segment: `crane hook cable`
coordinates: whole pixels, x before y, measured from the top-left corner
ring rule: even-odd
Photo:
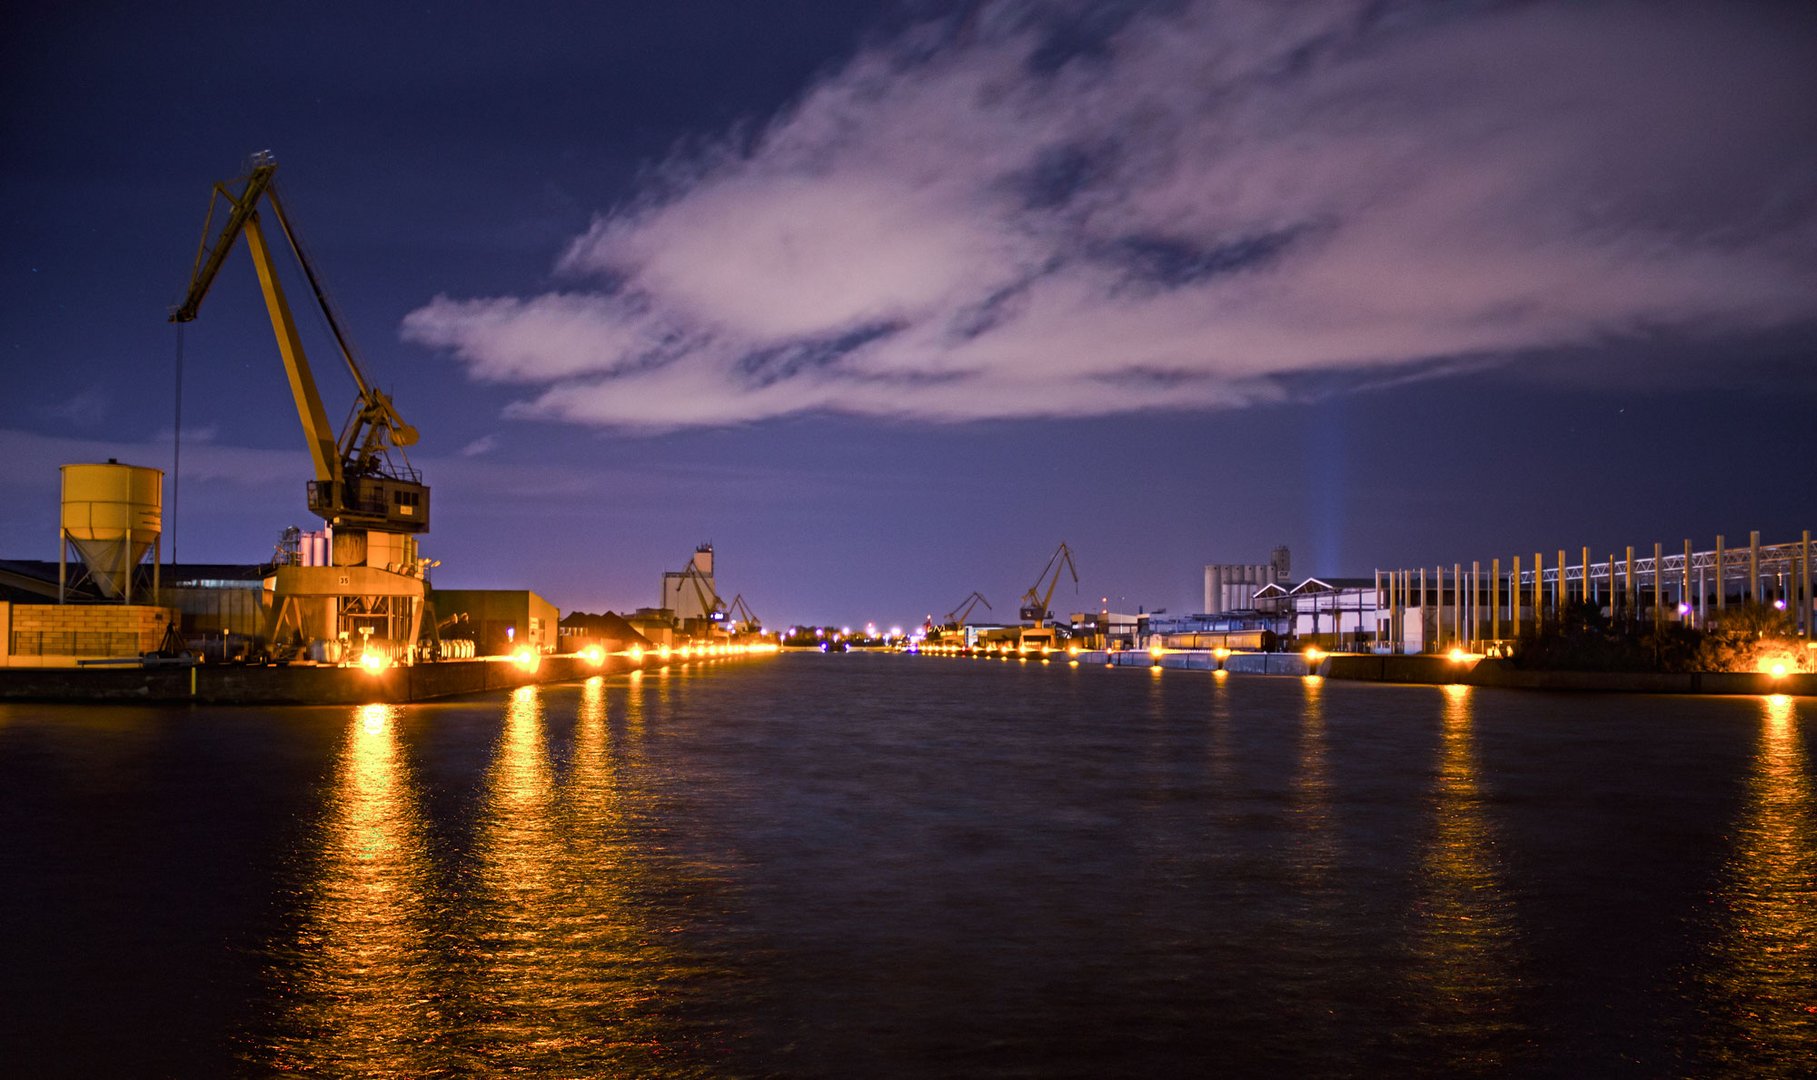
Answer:
[[[166,532],[170,541],[170,564],[174,575],[177,562],[177,519],[180,497],[181,428],[182,410],[182,385],[184,350],[184,323],[178,322],[176,328],[173,446],[172,491],[170,520]]]

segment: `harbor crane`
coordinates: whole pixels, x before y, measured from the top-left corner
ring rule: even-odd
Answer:
[[[966,620],[978,603],[983,603],[987,610],[992,609],[987,599],[979,591],[974,590],[947,616],[945,628],[951,631],[962,631],[966,624]]]
[[[691,582],[701,608],[706,618],[716,623],[722,620],[726,613],[726,605],[715,589],[712,583],[694,562],[690,561],[679,574],[683,581]]]
[[[1052,596],[1058,584],[1062,570],[1070,571],[1076,589],[1079,579],[1070,548],[1062,541],[1029,590],[1025,593],[1020,611],[1020,618],[1033,622],[1035,629],[1040,629],[1052,617],[1049,608]],[[1047,580],[1050,569],[1052,574],[1045,591],[1041,591],[1042,581]]]
[[[336,528],[375,529],[408,535],[428,531],[430,491],[402,451],[418,441],[418,431],[402,419],[389,396],[371,383],[279,198],[275,184],[276,158],[268,151],[253,154],[248,173],[234,182],[215,184],[186,294],[168,318],[178,324],[192,321],[239,237],[245,237],[310,451],[315,474],[307,489],[308,508]],[[314,296],[359,392],[343,432],[337,437],[331,427],[261,223],[260,204],[269,207]],[[216,215],[224,204],[227,210],[218,233],[212,231]]]
[[[264,582],[271,600],[262,631],[276,654],[307,653],[328,662],[359,660],[376,665],[436,654],[433,617],[426,643],[418,639],[427,603],[425,572],[435,562],[418,557],[417,536],[429,529],[429,489],[403,451],[418,441],[418,431],[402,419],[389,396],[371,383],[280,199],[274,182],[277,160],[269,151],[253,154],[246,174],[235,181],[215,184],[185,296],[168,316],[176,324],[192,321],[240,237],[245,238],[312,460],[314,478],[307,483],[307,506],[329,525],[332,539],[326,565],[283,562]],[[321,312],[359,392],[340,436],[331,427],[261,220],[268,207]]]
[[[727,607],[727,615],[736,619],[734,630],[738,633],[762,633],[762,622],[751,610],[741,594],[737,594]]]

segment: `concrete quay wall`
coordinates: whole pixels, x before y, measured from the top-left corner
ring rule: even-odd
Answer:
[[[1798,696],[1817,696],[1817,674],[1794,674],[1775,679],[1767,674],[1716,672],[1683,673],[1629,672],[1543,671],[1519,670],[1506,660],[1486,660],[1479,662],[1464,681],[1475,686],[1548,690],[1752,695],[1784,694]]]
[[[597,674],[612,674],[675,663],[703,663],[707,660],[664,660],[648,654],[641,663],[628,657],[609,656],[597,666],[578,656],[544,656],[534,672],[507,659],[491,658],[396,667],[373,673],[357,667],[200,665],[192,667],[56,668],[0,668],[0,700],[81,702],[324,705],[410,702],[507,689],[525,685],[579,681]]]
[[[1320,666],[1320,673],[1335,679],[1421,684],[1452,684],[1515,689],[1603,692],[1761,695],[1778,693],[1800,696],[1817,696],[1817,674],[1794,674],[1775,679],[1766,674],[1713,672],[1689,673],[1526,670],[1515,667],[1511,661],[1497,659],[1457,662],[1437,655],[1344,655],[1328,656]]]
[[[1442,655],[1330,654],[1312,667],[1300,653],[1231,653],[1221,666],[1235,674],[1298,676],[1317,674],[1335,679],[1422,685],[1456,684],[1513,689],[1601,692],[1817,696],[1817,674],[1793,674],[1777,679],[1758,673],[1683,673],[1520,670],[1507,660],[1488,659],[1455,662]],[[1082,663],[1116,666],[1190,670],[1215,670],[1219,665],[1211,651],[1169,651],[1157,658],[1142,650],[1118,652],[1083,652],[1076,658]]]
[[[1168,650],[1158,658],[1143,650],[1128,650],[1113,652],[1098,650],[1082,652],[1075,658],[1082,663],[1126,667],[1160,667],[1164,669],[1195,670],[1217,670],[1221,665],[1211,650]],[[1222,662],[1222,667],[1234,673],[1302,676],[1310,673],[1307,661],[1298,653],[1233,653]]]

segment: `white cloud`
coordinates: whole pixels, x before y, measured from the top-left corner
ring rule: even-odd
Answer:
[[[1281,397],[1284,377],[1303,372],[1388,369],[1668,331],[1707,334],[1766,329],[1817,315],[1817,85],[1806,26],[1776,25],[1772,11],[1614,3],[1525,5],[1471,12],[1406,8],[1390,18],[1360,0],[1299,5],[1204,0],[1142,14],[1067,63],[1047,63],[1045,20],[999,7],[964,44],[870,49],[813,88],[748,144],[669,164],[641,199],[597,219],[558,261],[573,288],[528,298],[436,299],[406,318],[406,338],[452,351],[474,377],[533,388],[508,413],[633,429],[720,425],[813,410],[943,421],[1235,405]]]

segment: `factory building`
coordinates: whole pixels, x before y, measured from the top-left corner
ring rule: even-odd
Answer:
[[[1316,646],[1327,651],[1370,651],[1380,633],[1380,595],[1372,578],[1311,577],[1284,590],[1282,608],[1287,614],[1287,634],[1301,646]]]
[[[673,612],[673,617],[681,623],[712,618],[720,609],[714,574],[714,549],[711,543],[700,544],[683,570],[663,572],[659,608]]]
[[[476,655],[485,656],[509,655],[519,648],[528,647],[544,653],[554,652],[558,646],[560,617],[557,607],[529,590],[437,590],[432,591],[432,602],[440,625],[447,626],[444,637],[469,638],[475,642]]]
[[[1284,545],[1275,548],[1268,564],[1209,564],[1204,567],[1204,614],[1214,615],[1230,612],[1255,610],[1257,593],[1266,586],[1289,583],[1291,568],[1290,550]]]
[[[270,566],[234,564],[141,564],[108,579],[106,592],[99,581],[53,562],[34,560],[0,560],[0,666],[71,666],[86,660],[135,656],[167,647],[166,631],[172,622],[187,648],[210,659],[223,659],[247,649],[262,632],[269,602],[263,588]],[[136,602],[123,600],[129,587]]]
[[[624,619],[630,627],[655,646],[659,647],[675,645],[678,640],[675,613],[668,609],[639,608]]]

